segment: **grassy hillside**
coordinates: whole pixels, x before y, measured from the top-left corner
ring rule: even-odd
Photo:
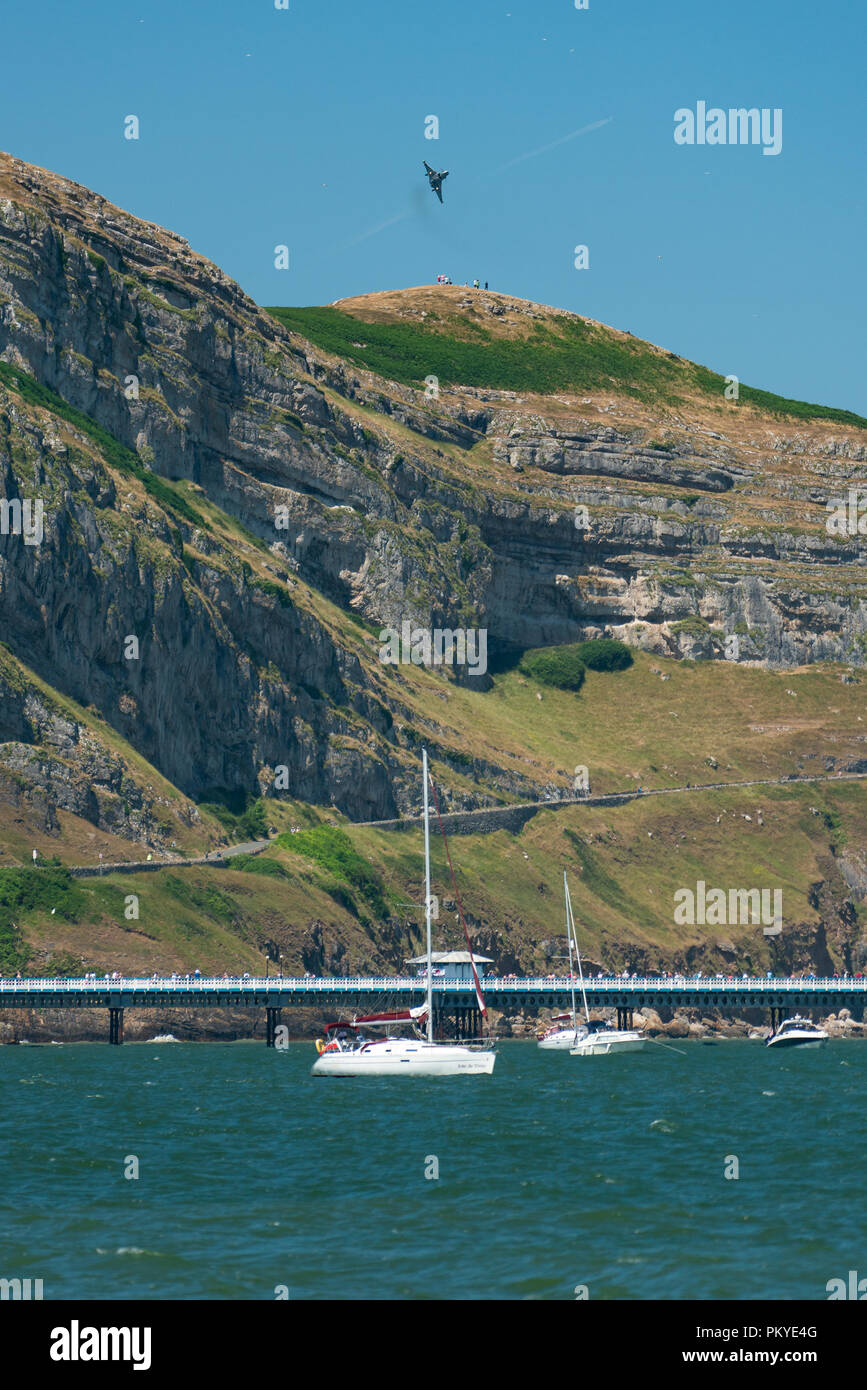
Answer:
[[[533,316],[510,335],[496,317],[458,308],[465,295],[509,306],[515,304],[509,297],[450,287],[433,287],[424,301],[432,306],[407,321],[377,308],[378,295],[348,302],[353,312],[333,306],[269,307],[269,311],[282,325],[325,350],[391,380],[418,387],[432,374],[444,385],[460,385],[545,395],[566,391],[612,390],[644,401],[674,404],[698,394],[723,402],[726,378],[638,339],[580,317],[553,311]],[[851,412],[785,398],[741,384],[739,401],[769,413],[803,420],[822,419],[858,426],[867,426],[867,420]]]
[[[765,968],[789,951],[788,963],[845,966],[865,924],[864,904],[840,876],[841,859],[863,864],[867,809],[863,783],[828,783],[685,791],[608,808],[573,806],[538,813],[518,835],[461,836],[452,840],[453,855],[478,946],[504,969],[560,969],[562,869],[569,870],[581,938],[589,959],[619,968],[688,965]],[[231,869],[182,869],[61,884],[14,877],[21,869],[0,871],[1,945],[8,965],[49,972],[59,968],[262,971],[282,957],[284,971],[394,971],[421,947],[422,839],[418,826],[395,832],[347,824],[333,812],[295,806],[281,809],[298,833],[283,832],[262,857],[237,861]],[[451,727],[452,750],[434,747],[434,774],[450,803],[469,783],[469,762],[499,752],[499,765],[531,767],[542,785],[557,780],[566,791],[576,764],[587,765],[593,792],[814,774],[864,758],[863,676],[841,685],[839,671],[820,667],[781,673],[728,665],[677,663],[635,654],[635,665],[621,672],[589,672],[579,694],[539,685],[517,670],[497,675],[487,694],[445,685],[423,671],[406,669],[406,697],[422,728],[435,717]],[[775,946],[756,928],[677,927],[673,921],[673,893],[702,879],[712,886],[783,888],[785,937]],[[461,944],[441,844],[433,838],[435,888],[443,905],[437,933],[441,946]],[[139,898],[139,919],[126,920],[123,907],[129,893]]]
[[[588,961],[609,967],[765,969],[770,965],[864,968],[855,946],[867,922],[863,903],[847,908],[848,890],[836,867],[839,857],[857,853],[867,834],[867,805],[862,786],[842,783],[701,793],[643,800],[612,809],[576,806],[540,812],[519,833],[453,838],[452,855],[477,948],[495,958],[497,969],[564,970],[561,887],[564,868],[570,876],[580,941]],[[79,970],[262,972],[281,964],[285,973],[392,973],[421,948],[423,851],[421,832],[322,827],[291,845],[286,835],[264,857],[232,869],[191,869],[81,881],[67,880],[59,869],[0,871],[0,950],[4,969]],[[673,921],[674,892],[700,880],[718,888],[782,888],[784,934],[778,943],[763,937],[761,926],[681,927]],[[441,841],[433,838],[433,888],[441,900],[436,945],[446,948],[463,945]],[[140,917],[127,921],[124,911],[134,893]]]

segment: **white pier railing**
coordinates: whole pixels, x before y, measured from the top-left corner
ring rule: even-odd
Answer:
[[[172,976],[122,977],[102,975],[81,978],[47,977],[0,978],[0,993],[100,994],[197,993],[203,995],[235,993],[290,993],[296,996],[375,994],[425,992],[425,976],[385,976],[375,977],[209,976],[176,974]],[[713,994],[786,992],[867,993],[867,976],[846,974],[831,976],[722,976],[688,975],[656,976],[614,975],[585,977],[586,989],[595,994]],[[482,989],[491,995],[540,994],[568,991],[572,985],[569,975],[484,977]],[[433,976],[433,988],[444,993],[465,993],[472,988],[472,981]]]

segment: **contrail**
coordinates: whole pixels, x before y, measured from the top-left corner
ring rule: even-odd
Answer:
[[[535,150],[522,154],[500,166],[493,171],[495,175],[519,163],[538,156],[574,139],[601,127],[612,121],[612,116],[587,125]],[[344,245],[343,249],[348,249],[375,235],[411,215],[417,208],[405,210],[405,211],[369,229]]]
[[[380,232],[390,226],[406,218],[411,215],[411,211],[405,211],[389,219],[366,231],[356,238],[346,243],[346,248],[357,245],[364,240]]]
[[[500,166],[495,172],[498,173],[519,163],[542,154],[586,133],[599,128],[610,122],[614,118],[610,117],[589,124],[546,145],[517,157]]]

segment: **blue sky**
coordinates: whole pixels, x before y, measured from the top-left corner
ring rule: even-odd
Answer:
[[[91,187],[138,215],[172,228],[228,272],[260,303],[311,304],[364,292],[432,281],[440,273],[581,312],[651,340],[751,385],[867,414],[864,336],[865,262],[864,56],[867,24],[860,4],[740,0],[712,7],[689,0],[593,0],[580,12],[571,0],[294,0],[282,12],[269,0],[93,0],[44,0],[38,6],[7,0],[3,15],[4,80],[0,89],[0,147]],[[766,157],[758,146],[677,146],[673,112],[702,100],[710,106],[783,109],[783,151]],[[441,208],[424,181],[424,160],[450,171]],[[607,123],[499,173],[506,163],[601,120]],[[123,139],[123,120],[130,113],[140,118],[141,139]],[[274,246],[290,246],[290,270],[274,270]],[[587,244],[591,268],[575,270],[573,250]],[[439,118],[439,140],[423,138],[427,115]]]

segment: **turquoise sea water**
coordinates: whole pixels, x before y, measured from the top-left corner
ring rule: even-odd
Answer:
[[[684,1055],[654,1047],[641,1054],[582,1060],[513,1041],[501,1045],[493,1077],[341,1080],[309,1077],[315,1053],[310,1043],[270,1052],[261,1044],[94,1044],[0,1048],[0,1277],[43,1278],[45,1298],[273,1299],[280,1284],[295,1298],[574,1299],[576,1285],[586,1285],[591,1299],[825,1299],[827,1280],[867,1266],[863,1168],[867,1127],[867,1045],[834,1041],[821,1051],[771,1053],[759,1042],[677,1043]],[[140,1178],[124,1179],[125,1159],[138,1157]],[[723,1176],[729,1155],[739,1159],[739,1179]]]

